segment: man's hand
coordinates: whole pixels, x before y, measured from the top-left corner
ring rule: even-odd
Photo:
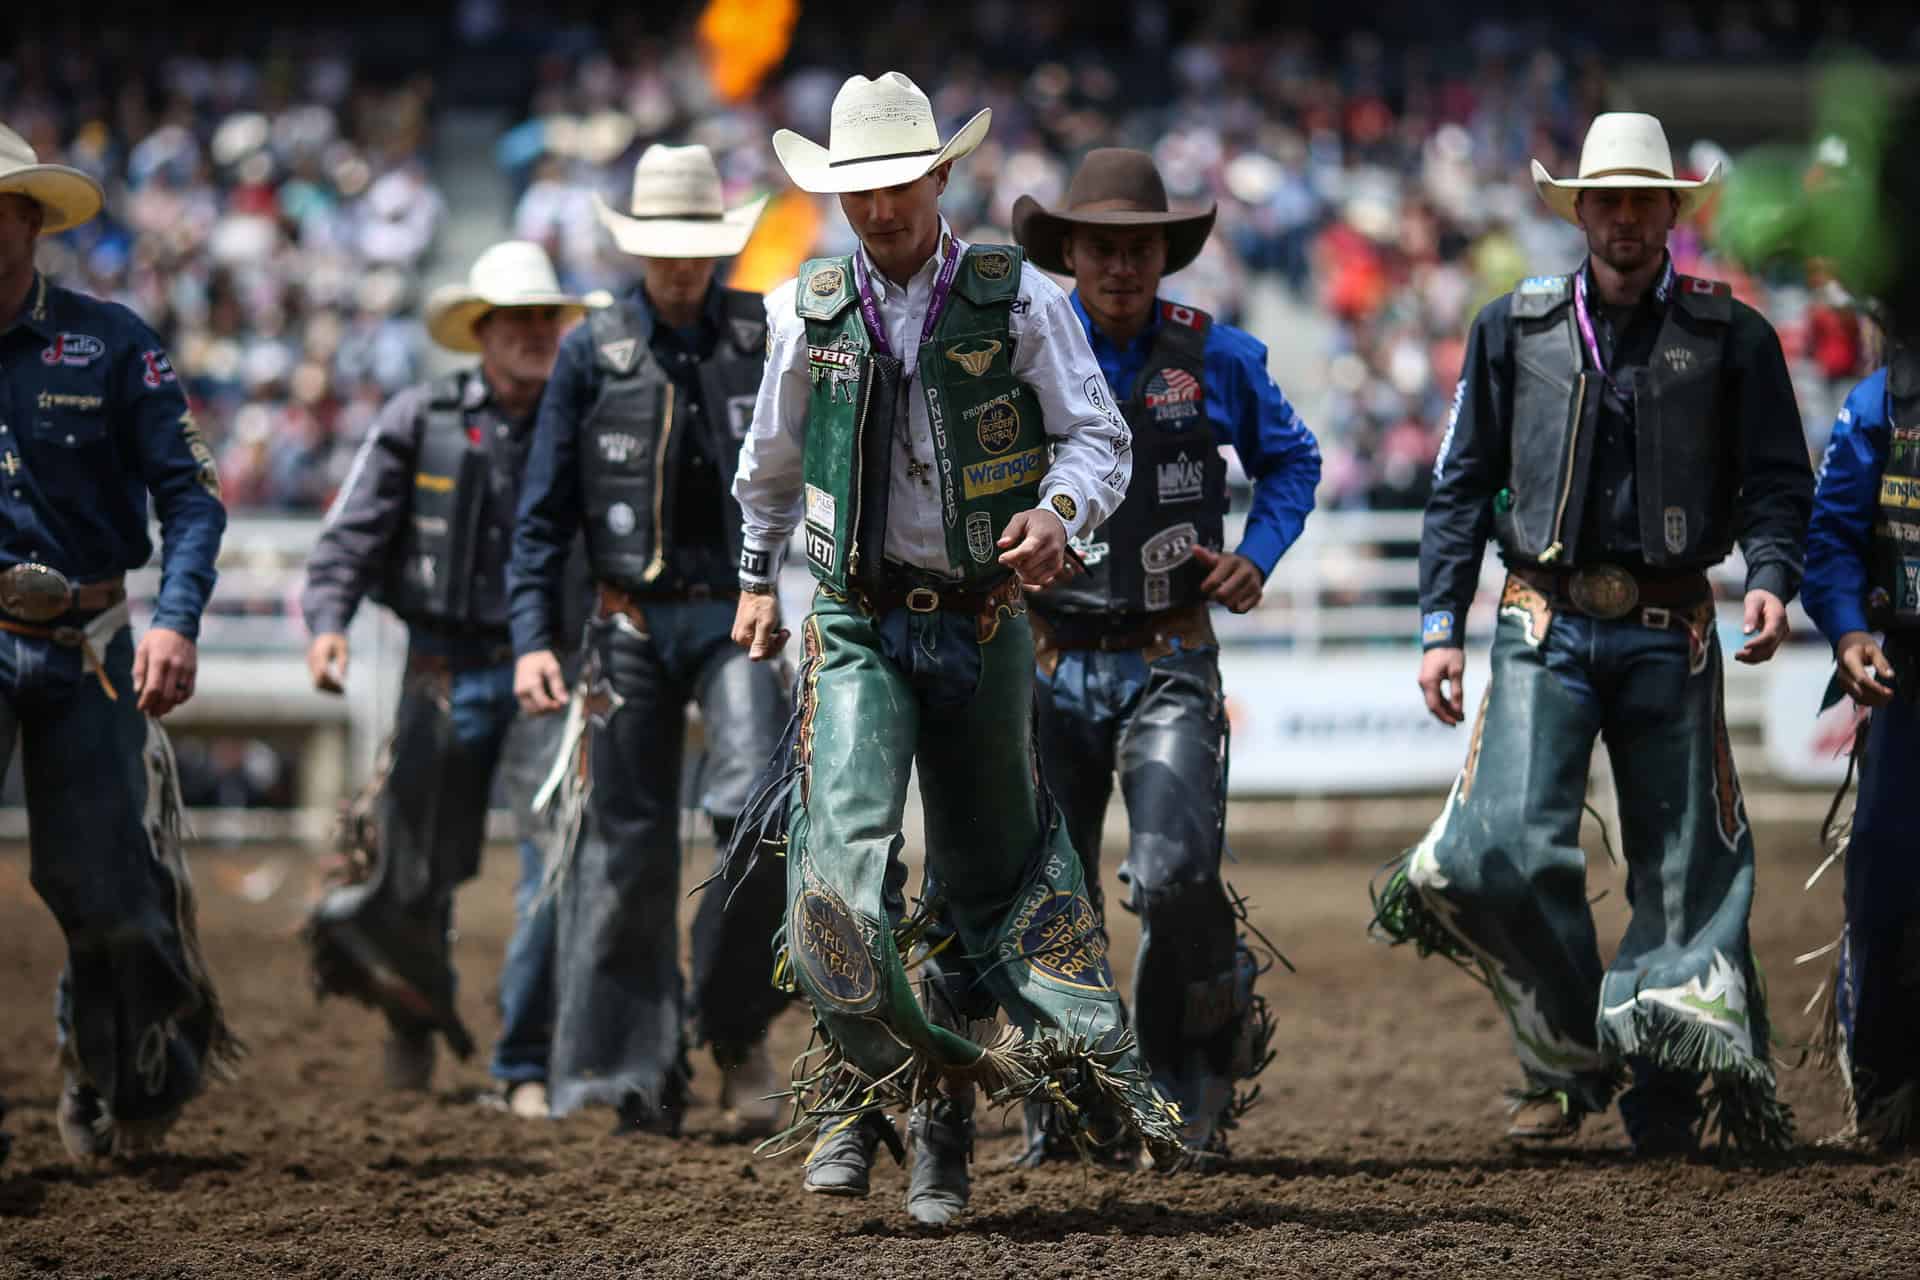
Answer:
[[[152,628],[142,637],[135,654],[132,671],[133,685],[138,698],[138,709],[147,715],[161,717],[190,699],[194,691],[197,674],[197,648],[194,641],[175,631],[163,628]]]
[[[1418,682],[1430,713],[1443,724],[1450,727],[1459,725],[1464,718],[1463,701],[1464,650],[1456,647],[1430,649],[1423,654]]]
[[[1844,691],[1859,705],[1874,707],[1885,705],[1892,698],[1892,690],[1884,681],[1890,681],[1894,670],[1870,632],[1852,631],[1843,635],[1835,648],[1839,681]]]
[[[790,637],[790,632],[781,626],[779,601],[776,595],[741,592],[730,637],[737,645],[748,649],[750,658],[755,661],[764,661],[775,658],[781,653]]]
[[[313,637],[306,655],[307,666],[315,689],[322,692],[337,694],[343,693],[349,662],[349,645],[347,635],[340,633],[322,633]]]
[[[1737,661],[1751,665],[1763,663],[1770,659],[1789,634],[1785,604],[1771,592],[1757,589],[1748,592],[1745,597],[1743,634],[1752,637],[1735,656]]]
[[[520,705],[527,713],[537,715],[549,714],[564,709],[568,700],[568,693],[560,663],[552,650],[546,649],[526,653],[516,660],[514,676],[514,693]]]
[[[1008,523],[997,543],[1003,552],[998,558],[999,563],[1011,569],[1018,575],[1023,587],[1032,590],[1042,589],[1071,574],[1065,571],[1066,530],[1058,514],[1044,507],[1017,513]]]
[[[1196,544],[1193,550],[1194,557],[1208,572],[1201,584],[1202,591],[1237,614],[1246,613],[1258,604],[1263,594],[1263,576],[1255,565],[1244,557],[1232,552],[1218,552]]]

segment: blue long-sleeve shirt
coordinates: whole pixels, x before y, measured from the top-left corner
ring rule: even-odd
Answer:
[[[163,535],[162,579],[151,624],[194,639],[215,581],[215,565],[226,522],[213,456],[201,437],[163,347],[154,332],[126,307],[61,288],[36,275],[16,322],[0,336],[0,566],[34,561],[59,570],[75,583],[99,582],[145,565],[152,555],[147,506],[150,493]]]
[[[1804,609],[1832,644],[1851,631],[1870,631],[1865,602],[1871,583],[1871,554],[1880,483],[1890,444],[1890,416],[1887,387],[1887,370],[1883,368],[1856,385],[1840,410],[1822,462],[1807,540],[1806,574],[1801,593]]]
[[[1313,506],[1322,463],[1316,440],[1267,370],[1267,346],[1244,330],[1217,321],[1208,326],[1203,353],[1206,413],[1221,443],[1231,444],[1253,485],[1253,499],[1238,552],[1266,576],[1299,535]],[[1146,328],[1123,348],[1099,332],[1075,290],[1071,300],[1116,401],[1124,403],[1151,350],[1163,314],[1157,300]]]

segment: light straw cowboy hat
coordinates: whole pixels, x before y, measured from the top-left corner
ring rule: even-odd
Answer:
[[[1048,210],[1027,194],[1019,197],[1012,208],[1014,236],[1034,264],[1057,274],[1072,274],[1064,261],[1064,239],[1076,227],[1164,227],[1167,243],[1164,274],[1173,274],[1191,263],[1203,248],[1214,223],[1218,206],[1187,212],[1171,212],[1163,182],[1149,153],[1120,147],[1090,150],[1072,177],[1062,210]]]
[[[0,125],[0,194],[15,194],[34,200],[44,211],[41,233],[51,234],[70,229],[91,220],[102,208],[104,197],[100,185],[84,172],[67,166],[40,163],[35,151],[21,135]]]
[[[709,150],[705,145],[671,146],[656,143],[645,150],[635,165],[629,212],[623,213],[610,208],[596,193],[594,199],[597,215],[623,253],[639,257],[687,259],[733,257],[745,247],[767,202],[767,195],[733,210],[725,210],[720,175]]]
[[[545,250],[530,241],[511,240],[495,244],[480,255],[472,265],[466,283],[443,285],[430,294],[426,308],[426,327],[436,343],[450,350],[476,353],[482,349],[474,327],[490,311],[507,308],[561,307],[577,315],[586,311],[585,301],[563,291]]]
[[[940,141],[931,101],[913,81],[899,72],[888,72],[876,79],[855,75],[844,82],[831,105],[829,145],[824,148],[789,129],[778,130],[772,138],[776,155],[795,185],[810,193],[834,194],[875,190],[912,182],[942,165],[971,153],[984,139],[991,121],[991,109],[981,109],[944,144]]]
[[[1667,138],[1657,117],[1642,113],[1616,112],[1597,115],[1588,130],[1581,154],[1578,177],[1555,180],[1537,159],[1532,161],[1532,175],[1542,200],[1566,221],[1579,223],[1574,207],[1579,191],[1588,189],[1647,188],[1673,190],[1679,199],[1678,219],[1686,218],[1706,199],[1719,180],[1721,167],[1717,160],[1701,181],[1676,179]]]

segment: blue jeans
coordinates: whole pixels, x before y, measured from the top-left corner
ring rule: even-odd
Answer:
[[[22,747],[33,887],[57,918],[69,951],[56,996],[56,1020],[64,1064],[80,1081],[96,1088],[122,1132],[160,1132],[201,1089],[210,1061],[224,1056],[230,1039],[194,938],[192,894],[177,817],[168,817],[169,793],[178,798],[163,732],[137,709],[131,676],[133,638],[123,627],[100,655],[117,697],[110,699],[78,649],[32,637],[0,632],[0,772],[4,771],[17,736]]]

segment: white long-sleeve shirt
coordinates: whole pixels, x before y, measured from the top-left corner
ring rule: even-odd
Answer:
[[[1132,471],[1131,433],[1113,403],[1082,327],[1066,294],[1032,264],[1023,264],[1019,290],[1009,322],[1014,345],[1013,375],[1036,392],[1053,449],[1051,465],[1042,480],[1037,506],[1061,513],[1050,499],[1064,493],[1074,514],[1063,521],[1070,537],[1099,527],[1123,500]],[[800,519],[803,455],[810,393],[805,322],[795,313],[796,280],[787,281],[768,294],[769,353],[748,437],[743,443],[732,491],[744,514],[744,546],[775,563]],[[911,362],[906,421],[894,444],[884,556],[949,577],[959,572],[948,558],[926,401]],[[869,258],[864,261],[892,350],[916,361],[924,319],[942,257],[937,253],[902,287],[886,279]],[[950,235],[942,222],[942,241],[951,253],[964,252],[967,244]]]

